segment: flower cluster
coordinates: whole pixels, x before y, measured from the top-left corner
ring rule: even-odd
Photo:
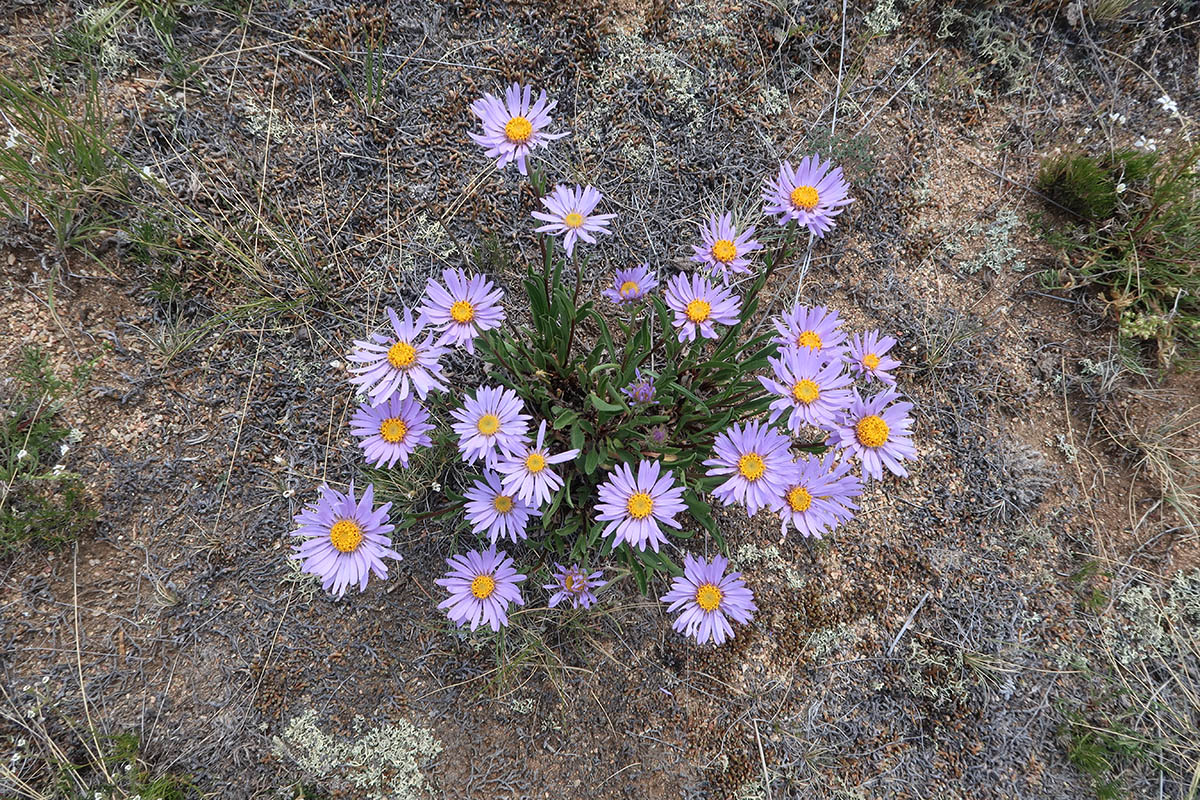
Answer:
[[[836,312],[798,304],[773,320],[777,336],[762,334],[757,365],[770,365],[770,376],[741,371],[737,391],[757,398],[727,429],[700,443],[704,476],[693,476],[657,451],[668,439],[680,385],[673,372],[653,369],[654,337],[643,327],[647,350],[622,370],[623,381],[608,386],[607,397],[583,390],[603,415],[647,413],[640,454],[605,443],[604,452],[620,456],[610,467],[595,456],[577,468],[584,428],[558,433],[582,412],[539,404],[495,349],[498,340],[514,352],[505,324],[504,291],[486,275],[447,268],[413,307],[386,308],[387,326],[353,345],[350,381],[365,398],[349,422],[367,463],[379,469],[408,468],[422,449],[435,447],[435,411],[445,411],[461,461],[480,470],[451,509],[482,543],[447,559],[448,571],[435,582],[448,594],[438,605],[456,626],[501,631],[513,607],[526,605],[521,585],[528,577],[497,544],[502,539],[517,547],[541,547],[528,528],[535,517],[549,532],[568,506],[587,516],[593,542],[659,564],[705,489],[721,504],[742,504],[751,516],[765,509],[805,536],[819,537],[853,518],[865,478],[907,474],[903,462],[914,459],[910,410],[896,391],[894,339],[871,330],[848,337]],[[701,352],[709,340],[734,341],[759,291],[798,229],[823,238],[852,199],[840,169],[814,154],[793,166],[785,161],[763,191],[763,215],[776,217],[783,233],[767,236],[727,209],[702,221],[691,260],[698,268],[660,280],[648,263],[618,270],[600,295],[628,313],[673,327],[669,354]],[[550,273],[570,265],[580,243],[594,246],[618,216],[600,211],[604,197],[595,187],[558,185],[546,192],[532,155],[565,134],[550,130],[554,101],[514,82],[501,98],[488,94],[471,105],[483,131],[470,134],[499,169],[515,164],[521,175],[532,175],[541,209],[532,213],[542,238],[546,274],[526,286],[545,285],[542,309],[550,304]],[[294,557],[339,598],[352,584],[364,591],[371,573],[386,579],[385,558],[400,560],[390,540],[389,503],[375,508],[373,485],[356,500],[353,483],[346,495],[324,486],[319,499],[296,516]],[[676,617],[673,628],[699,642],[721,644],[734,635],[733,623],[750,624],[757,609],[753,593],[720,554],[707,561],[685,552],[683,569],[661,600]],[[548,608],[590,609],[607,583],[604,570],[555,562],[543,587]],[[481,335],[483,356],[511,378],[473,387],[455,398],[441,360],[455,347],[474,355]],[[567,259],[552,263],[552,240],[559,238]],[[736,281],[762,276],[744,297]],[[593,492],[580,502],[571,485]],[[612,365],[602,364],[580,374],[593,374]]]

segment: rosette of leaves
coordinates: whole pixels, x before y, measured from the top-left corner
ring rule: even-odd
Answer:
[[[532,327],[508,326],[481,336],[482,356],[493,368],[492,376],[518,393],[535,419],[547,419],[555,443],[551,450],[580,449],[580,456],[560,470],[565,483],[540,518],[546,534],[528,541],[554,559],[586,562],[588,555],[614,556],[630,569],[643,592],[653,573],[681,574],[666,552],[640,551],[623,544],[613,550],[611,538],[601,539],[604,524],[594,521],[597,489],[616,465],[658,459],[685,487],[684,501],[697,525],[711,535],[724,550],[725,544],[704,497],[719,482],[706,476],[702,462],[709,457],[715,436],[732,423],[761,414],[770,404],[754,374],[768,368],[767,358],[776,354],[772,331],[746,333],[759,307],[759,294],[783,253],[766,255],[766,266],[744,295],[739,324],[725,328],[720,338],[681,344],[672,323],[672,315],[659,295],[652,295],[632,320],[610,320],[579,292],[586,261],[571,267],[551,240],[542,238],[542,271],[529,267],[522,283],[531,312]],[[633,404],[620,390],[634,381],[637,369],[645,371],[654,363],[656,405]],[[690,538],[697,530],[685,522],[683,531],[664,528],[672,537]],[[481,261],[494,263],[501,256],[493,246],[476,255]],[[655,428],[667,431],[661,443],[650,435]]]

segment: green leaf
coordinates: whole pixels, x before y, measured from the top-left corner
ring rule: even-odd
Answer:
[[[603,400],[597,396],[594,391],[589,394],[589,399],[595,409],[602,412],[621,412],[626,410],[625,406],[616,404]]]

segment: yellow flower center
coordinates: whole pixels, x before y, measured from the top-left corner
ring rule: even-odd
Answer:
[[[529,472],[533,473],[537,473],[544,469],[546,465],[546,460],[540,453],[530,453],[525,460],[525,464]]]
[[[711,252],[714,259],[722,263],[727,264],[736,258],[737,254],[737,250],[735,244],[731,241],[726,239],[722,239],[717,241],[713,244]]]
[[[509,513],[513,508],[514,504],[512,498],[507,495],[497,494],[493,501],[493,506],[496,511],[503,514]]]
[[[637,520],[644,519],[652,513],[653,507],[653,499],[647,492],[638,492],[628,497],[627,506],[630,516]]]
[[[330,534],[330,541],[337,550],[343,553],[353,552],[359,545],[363,538],[363,531],[356,522],[349,520],[340,520],[331,527]]]
[[[700,323],[705,321],[709,316],[711,312],[711,305],[706,300],[700,299],[694,299],[688,303],[685,314],[689,320],[694,323]]]
[[[723,596],[721,590],[715,585],[711,583],[704,583],[697,588],[696,597],[696,601],[700,608],[706,612],[711,612],[716,610],[719,606]]]
[[[482,435],[489,436],[495,434],[500,428],[500,420],[496,415],[488,413],[480,417],[477,423],[477,429]]]
[[[869,447],[880,447],[888,441],[889,427],[885,421],[877,415],[869,415],[860,420],[856,426],[857,439],[863,445]]]
[[[577,229],[584,225],[584,218],[579,212],[570,212],[565,216],[563,221],[565,225],[573,229]]]
[[[636,295],[640,289],[639,285],[633,281],[624,281],[619,288],[619,294],[623,297],[628,297],[632,295]]]
[[[528,141],[532,134],[532,125],[530,121],[522,116],[515,116],[508,121],[505,126],[505,136],[511,142],[517,144],[522,144]]]
[[[387,358],[392,367],[398,369],[404,369],[413,365],[416,359],[417,351],[412,345],[406,342],[399,341],[393,344],[389,349],[387,353]]]
[[[493,577],[489,575],[478,575],[471,581],[471,590],[474,597],[482,600],[487,598],[495,591],[496,583]]]
[[[450,311],[451,316],[454,321],[461,324],[469,323],[473,320],[475,313],[474,308],[470,302],[464,300],[455,301],[451,306]]]
[[[762,477],[765,471],[765,464],[762,458],[756,453],[748,453],[740,457],[738,464],[739,473],[745,478],[750,481],[755,481]]]
[[[811,494],[804,487],[798,486],[791,489],[787,496],[787,500],[790,507],[793,511],[800,512],[806,511],[811,505],[813,498]]]
[[[407,432],[407,425],[401,418],[388,418],[383,420],[380,426],[380,435],[388,444],[395,444],[403,441]]]
[[[818,386],[811,380],[807,379],[803,379],[794,384],[792,390],[792,394],[795,400],[808,405],[818,399],[820,392]]]
[[[569,592],[574,592],[577,590],[576,575],[571,572],[566,572],[563,578],[563,585],[565,590]],[[578,587],[582,588],[582,581],[579,581]]]
[[[811,211],[818,205],[819,197],[818,193],[814,187],[808,186],[797,186],[790,194],[790,201],[795,208],[807,211]]]
[[[868,353],[863,357],[862,362],[866,368],[873,370],[879,366],[880,362],[880,357],[872,353]]]
[[[811,349],[818,350],[822,347],[823,343],[821,337],[815,331],[809,330],[803,332],[798,336],[796,341],[798,346],[807,347]]]

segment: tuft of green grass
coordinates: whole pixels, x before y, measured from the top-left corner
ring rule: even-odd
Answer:
[[[1200,151],[1200,144],[1163,155],[1122,150],[1102,158],[1080,155],[1052,158],[1043,164],[1037,187],[1058,206],[1075,215],[1049,236],[1069,267],[1051,280],[1061,286],[1093,286],[1102,288],[1108,309],[1118,321],[1123,339],[1155,342],[1159,363],[1193,367],[1200,352],[1200,171],[1197,167]]]
[[[55,376],[45,355],[39,350],[27,347],[22,351],[19,363],[0,396],[0,518],[0,557],[8,556],[30,545],[53,549],[69,544],[90,526],[96,514],[89,506],[81,477],[65,470],[62,459],[73,437],[72,432],[58,420],[64,397],[78,389],[87,379],[91,365],[78,366],[69,382]]]
[[[112,124],[104,117],[96,73],[86,76],[85,88],[80,97],[55,96],[34,83],[27,85],[0,74],[0,138],[5,139],[0,149],[0,212],[31,222],[39,218],[50,230],[52,243],[60,253],[72,249],[88,253],[87,242],[108,227],[110,214],[105,213],[106,201],[127,195],[128,179],[108,142]]]

